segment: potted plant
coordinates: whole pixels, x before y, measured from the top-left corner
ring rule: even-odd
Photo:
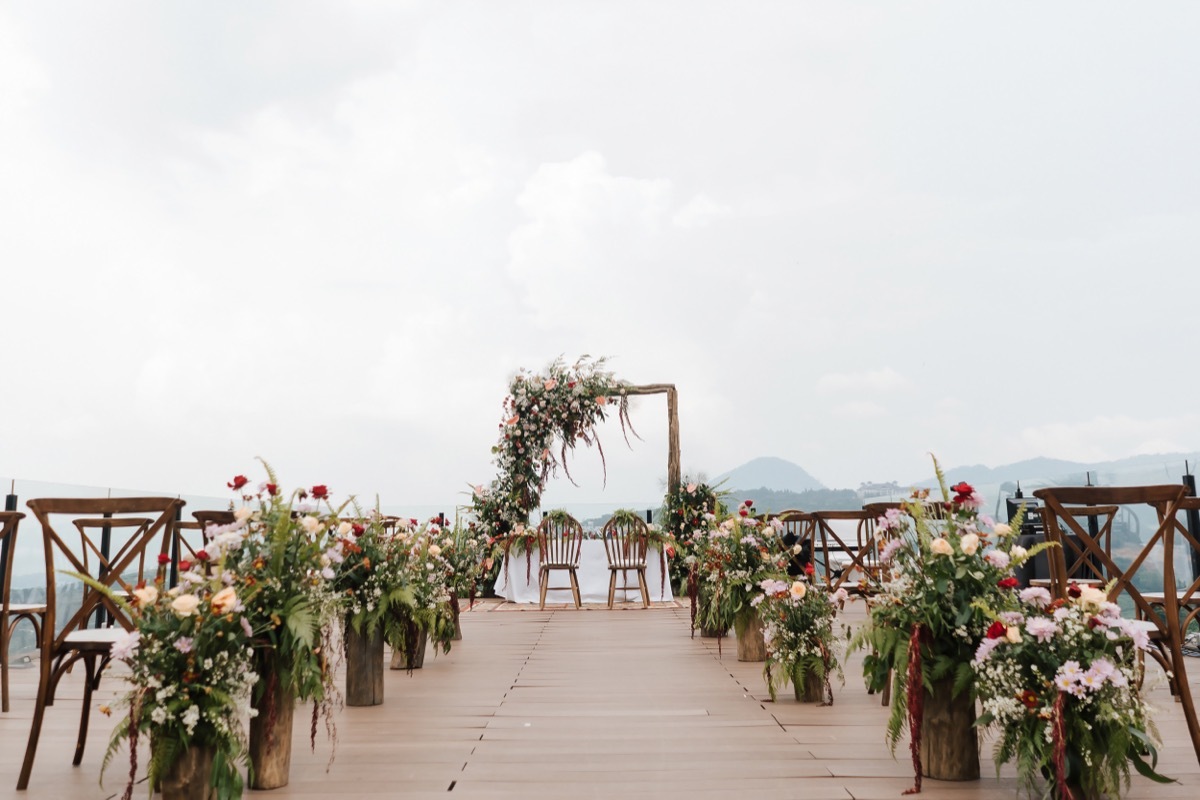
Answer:
[[[1158,782],[1172,782],[1156,772],[1156,735],[1148,709],[1139,692],[1142,676],[1141,652],[1149,648],[1147,629],[1121,616],[1121,607],[1107,600],[1107,592],[1093,587],[1070,585],[1067,600],[1051,601],[1049,591],[1034,587],[1020,592],[1021,607],[1013,611],[987,610],[993,620],[972,662],[983,712],[977,725],[992,729],[997,734],[996,766],[1015,759],[1021,782],[1033,793],[1040,791],[1057,800],[1094,800],[1101,797],[1119,798],[1123,788],[1128,788],[1131,766],[1141,774]]]
[[[252,490],[247,479],[239,474],[229,485],[245,503],[235,511],[237,522],[219,534],[241,536],[235,551],[239,584],[254,591],[255,599],[244,612],[256,634],[254,645],[255,672],[260,676],[252,697],[257,714],[252,718],[249,735],[251,788],[259,789],[279,788],[289,781],[293,710],[297,700],[314,702],[314,717],[323,718],[331,740],[335,740],[333,711],[338,699],[332,660],[335,625],[344,615],[344,606],[335,586],[336,567],[343,559],[338,511],[329,504],[330,493],[325,484],[283,495],[273,470],[263,461],[269,479]],[[315,748],[315,724],[311,745]]]
[[[830,705],[833,701],[831,675],[842,676],[840,658],[846,639],[836,635],[834,625],[837,609],[843,605],[848,593],[840,588],[832,593],[805,580],[791,581],[765,579],[759,583],[761,594],[753,601],[763,622],[767,656],[764,672],[772,700],[776,698],[777,689],[789,682],[793,685],[796,701]]]
[[[1004,524],[991,525],[977,513],[981,500],[970,485],[962,482],[949,489],[935,460],[943,501],[930,503],[927,490],[917,491],[901,510],[891,509],[878,521],[877,536],[886,543],[879,559],[888,568],[867,619],[850,646],[871,649],[864,661],[864,672],[869,688],[883,690],[891,679],[891,711],[886,734],[893,751],[907,722],[915,774],[915,792],[920,790],[922,776],[945,780],[970,780],[979,778],[978,748],[975,725],[975,684],[971,661],[992,620],[984,609],[1002,609],[1016,603],[1017,580],[1011,571],[1046,545],[1028,551],[1016,546],[1012,528]]]
[[[110,593],[111,598],[126,609],[137,627],[121,634],[112,647],[112,657],[127,664],[132,688],[121,701],[129,710],[115,730],[102,764],[107,767],[121,742],[128,738],[131,754],[129,781],[123,797],[130,799],[136,777],[139,739],[146,735],[150,742],[149,782],[160,787],[166,800],[240,798],[243,787],[240,765],[247,756],[247,740],[241,719],[248,709],[250,691],[257,679],[250,646],[253,630],[244,613],[244,602],[256,602],[251,594],[239,594],[237,577],[225,567],[228,539],[196,553],[198,563],[180,562],[179,585],[166,591],[161,577],[152,584],[137,586],[130,601]]]
[[[383,518],[377,511],[355,522],[341,522],[338,527],[342,557],[337,569],[335,586],[345,605],[344,646],[346,657],[346,704],[353,706],[381,705],[384,698],[384,643],[395,649],[403,646],[403,620],[415,603],[404,566],[403,554],[396,540],[385,526]]]
[[[785,575],[787,557],[783,550],[780,524],[776,521],[764,523],[754,517],[752,501],[746,500],[739,508],[738,513],[729,517],[708,533],[698,555],[699,593],[702,599],[699,611],[700,627],[723,632],[732,623],[737,635],[739,661],[766,661],[766,649],[761,621],[752,601],[758,594],[756,587],[761,580]]]
[[[396,556],[404,572],[406,582],[413,599],[412,605],[398,610],[397,627],[398,635],[390,668],[411,670],[423,667],[427,640],[433,642],[435,651],[449,652],[454,632],[453,615],[450,606],[449,577],[453,570],[443,554],[439,528],[427,525],[415,529],[410,526],[398,528],[395,537],[398,547]]]

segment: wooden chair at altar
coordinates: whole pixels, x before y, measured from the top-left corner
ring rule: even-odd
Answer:
[[[1063,532],[1060,549],[1062,557],[1063,574],[1067,583],[1098,586],[1106,585],[1111,577],[1095,557],[1088,555],[1088,548],[1069,530]],[[1107,504],[1103,505],[1071,505],[1063,507],[1063,511],[1071,516],[1082,525],[1086,524],[1089,534],[1095,545],[1104,551],[1108,558],[1112,560],[1114,523],[1121,508],[1117,505]],[[1031,578],[1028,585],[1050,588],[1053,582],[1054,560],[1049,560],[1048,565],[1051,572],[1051,578]]]
[[[54,704],[55,694],[62,677],[79,661],[84,665],[83,702],[73,764],[77,766],[82,762],[93,693],[110,658],[111,646],[120,632],[135,627],[124,610],[105,593],[83,582],[73,584],[59,597],[60,570],[87,575],[116,595],[129,595],[141,581],[164,580],[178,512],[185,502],[176,498],[82,499],[35,499],[26,503],[42,527],[44,545],[47,611],[40,638],[40,673],[36,701],[25,755],[17,785],[19,791],[28,787],[46,708]],[[77,609],[73,601],[76,589],[81,593]],[[91,533],[99,530],[99,542]]]
[[[1076,555],[1112,583],[1108,598],[1115,603],[1123,596],[1131,602],[1136,615],[1148,625],[1153,655],[1167,673],[1172,691],[1182,706],[1196,756],[1200,762],[1200,727],[1186,673],[1179,585],[1175,577],[1175,546],[1179,529],[1178,514],[1184,500],[1186,488],[1181,485],[1131,487],[1065,487],[1041,489],[1033,493],[1045,503],[1042,513],[1047,541],[1060,545],[1049,550],[1052,595],[1065,599],[1072,577],[1067,566],[1067,550],[1071,538],[1077,539]],[[1094,509],[1105,506],[1117,506],[1119,511],[1149,505],[1156,511],[1158,525],[1154,532],[1119,556],[1112,548],[1112,522],[1093,531],[1080,520],[1092,515],[1075,513],[1079,507]],[[1161,602],[1153,602],[1135,581],[1143,568],[1150,574],[1157,566],[1156,556],[1161,551]],[[1183,597],[1194,597],[1193,588],[1188,588]]]
[[[9,678],[10,657],[9,648],[13,632],[21,620],[27,620],[34,629],[36,641],[40,638],[47,606],[43,603],[11,603],[12,569],[16,554],[15,550],[17,531],[20,520],[26,517],[22,512],[0,512],[0,540],[3,552],[3,563],[0,568],[2,612],[0,612],[0,686],[3,713],[10,711]]]
[[[571,589],[576,608],[581,608],[581,599],[577,573],[579,566],[584,536],[582,524],[565,512],[552,512],[541,520],[537,529],[539,556],[540,609],[544,609],[548,589]],[[567,572],[569,582],[567,586],[550,586],[550,572]]]
[[[650,607],[650,598],[646,575],[648,532],[646,524],[634,514],[613,516],[604,524],[602,531],[610,574],[608,601],[608,608],[612,609],[616,591],[620,588],[627,600],[629,588],[640,589],[644,607]],[[637,582],[629,584],[629,572],[634,572]],[[622,572],[622,586],[617,584],[617,572]]]
[[[878,515],[866,509],[811,512],[814,533],[820,537],[823,577],[830,592],[843,588],[848,592],[866,597],[878,593],[881,576],[875,521]],[[850,535],[846,529],[851,522],[854,526],[854,535]],[[844,527],[834,523],[848,523]]]

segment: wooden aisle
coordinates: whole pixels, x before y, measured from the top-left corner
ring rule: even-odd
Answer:
[[[384,706],[341,710],[336,761],[327,769],[328,744],[319,732],[315,754],[307,748],[309,714],[299,708],[291,785],[256,797],[273,798],[369,797],[453,798],[770,797],[814,800],[899,798],[912,779],[905,745],[893,760],[882,739],[886,712],[862,687],[855,660],[848,668],[845,686],[835,685],[836,705],[826,708],[799,705],[787,694],[770,704],[758,664],[739,664],[731,638],[718,656],[716,641],[688,638],[688,611],[676,604],[648,609],[502,610],[493,603],[463,615],[464,638],[450,654],[427,658],[424,670],[387,673]],[[0,716],[0,798],[105,798],[120,794],[127,760],[118,754],[102,790],[96,778],[112,720],[93,714],[88,750],[81,768],[69,766],[80,699],[79,675],[70,676],[48,714],[30,789],[20,794],[14,789],[28,727],[37,673],[29,669],[13,671],[13,711]],[[1161,769],[1182,782],[1163,788],[1135,776],[1129,799],[1200,797],[1200,769],[1191,751],[1181,713],[1160,683],[1153,692],[1166,745]],[[1015,781],[1010,767],[997,779],[985,743],[983,780],[966,785],[926,781],[923,796],[933,798],[1015,798]],[[1200,659],[1195,659],[1191,683],[1200,690]],[[143,783],[133,796],[149,796]]]

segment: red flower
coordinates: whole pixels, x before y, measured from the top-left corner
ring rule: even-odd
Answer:
[[[206,550],[202,549],[196,552],[195,556],[198,561],[205,562],[209,560],[209,555]]]
[[[278,485],[271,483],[266,483],[265,488],[270,496],[275,496],[278,492]]]
[[[365,532],[365,528],[360,524],[356,523],[352,525],[352,532],[355,537],[360,537]]]
[[[319,500],[327,498],[329,493],[326,485],[314,485],[311,489],[311,494],[313,498]]]
[[[752,500],[745,500],[742,505],[748,508],[753,507],[754,503]]]
[[[1091,616],[1087,623],[1088,627],[1093,630],[1099,627],[1106,626],[1106,623],[1095,616]]]
[[[1013,576],[1008,576],[997,582],[997,586],[1003,589],[1012,589],[1019,586],[1019,580]]]
[[[804,567],[805,574],[812,577],[815,573],[815,568],[812,562],[808,562]]]
[[[739,513],[741,517],[745,517],[749,516],[749,510],[745,507],[739,508]]]
[[[1001,622],[997,620],[992,623],[987,630],[986,635],[988,639],[997,639],[1004,638],[1007,633],[1007,627]]]
[[[160,553],[157,558],[159,564],[164,565],[170,563],[171,559],[170,555],[164,553]]]
[[[1034,709],[1038,707],[1039,702],[1037,693],[1031,690],[1026,690],[1017,695],[1017,699],[1029,709]]]
[[[231,482],[227,483],[228,488],[235,490],[239,490],[246,485],[249,481],[247,477],[243,475],[236,475]]]
[[[179,567],[181,571],[187,571],[191,569],[192,565],[191,561],[185,560],[181,560],[179,563]]]
[[[1073,582],[1068,585],[1067,592],[1068,596],[1073,599],[1078,599],[1081,595],[1081,588],[1075,583]]]
[[[665,551],[668,558],[674,558],[676,554],[675,548],[670,545],[665,546]]]
[[[951,491],[952,491],[959,495],[968,496],[974,493],[974,488],[969,484],[964,481],[962,481],[951,487]]]

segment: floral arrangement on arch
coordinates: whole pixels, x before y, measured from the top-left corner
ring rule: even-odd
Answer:
[[[736,514],[730,516],[708,531],[695,537],[699,590],[697,617],[702,628],[723,633],[731,624],[740,632],[751,620],[756,611],[752,601],[759,595],[758,585],[762,580],[785,576],[788,556],[782,541],[782,524],[777,520],[762,522],[753,515],[753,502],[748,500],[742,503]]]
[[[867,619],[850,644],[851,649],[868,648],[872,651],[864,659],[864,676],[871,690],[883,691],[893,675],[887,738],[893,752],[907,721],[915,773],[915,792],[921,789],[922,766],[920,752],[924,689],[939,681],[952,681],[952,696],[976,696],[972,660],[992,621],[992,614],[1015,607],[1018,582],[1012,570],[1047,546],[1043,544],[1029,550],[1018,546],[1012,528],[978,514],[982,501],[972,486],[963,481],[948,489],[937,459],[933,461],[944,500],[930,503],[928,490],[918,490],[900,509],[891,509],[877,521],[879,536],[889,539],[879,558],[889,569]]]
[[[328,486],[316,485],[284,495],[274,471],[263,461],[268,480],[252,488],[246,476],[238,475],[228,484],[245,504],[235,510],[236,521],[228,526],[209,527],[211,540],[228,546],[240,592],[254,594],[254,603],[247,605],[244,614],[254,632],[255,670],[261,678],[255,688],[255,702],[270,721],[280,701],[277,692],[314,704],[310,742],[314,748],[318,721],[323,719],[327,734],[336,747],[336,727],[332,716],[341,698],[334,681],[334,633],[346,610],[336,583],[338,565],[343,561],[342,539],[352,528],[338,518],[343,509],[331,506]]]
[[[831,678],[834,674],[842,679],[841,658],[844,653],[846,638],[835,634],[834,623],[837,610],[844,606],[848,593],[842,587],[831,593],[810,584],[811,572],[808,580],[787,581],[775,579],[763,579],[758,585],[762,592],[750,602],[757,608],[762,621],[767,652],[764,674],[772,701],[776,698],[777,689],[790,682],[794,685],[797,697],[801,696],[813,681],[819,687],[822,705],[833,705]]]
[[[115,728],[102,764],[106,768],[123,740],[130,740],[130,775],[123,797],[131,798],[138,766],[138,739],[143,735],[150,735],[149,782],[156,786],[191,745],[212,749],[213,758],[209,785],[218,798],[241,797],[243,785],[240,766],[247,757],[247,741],[242,719],[249,712],[250,692],[258,677],[254,670],[251,643],[254,632],[244,613],[246,601],[255,602],[252,591],[239,597],[237,576],[225,567],[230,538],[196,552],[198,564],[181,560],[179,585],[166,591],[161,575],[153,584],[137,586],[130,599],[109,595],[128,612],[136,627],[120,634],[112,646],[111,655],[128,666],[131,689],[120,702],[130,710]]]
[[[627,386],[604,368],[605,358],[592,360],[585,356],[569,367],[558,358],[539,373],[529,373],[523,369],[512,379],[504,405],[504,418],[500,425],[500,438],[492,450],[499,473],[489,486],[473,486],[471,509],[483,531],[498,540],[528,521],[529,512],[538,506],[546,481],[561,465],[568,477],[567,452],[581,442],[589,446],[596,443],[603,462],[603,450],[593,428],[614,408],[621,423],[623,432],[632,431],[628,410]]]
[[[1129,784],[1131,764],[1140,774],[1159,782],[1172,782],[1156,772],[1158,734],[1138,689],[1142,679],[1142,652],[1149,647],[1147,629],[1121,616],[1120,606],[1107,600],[1107,592],[1093,587],[1070,585],[1067,600],[1052,601],[1047,589],[1035,587],[1023,590],[1017,610],[986,610],[993,619],[972,663],[983,714],[977,723],[998,733],[994,756],[997,766],[1015,759],[1021,781],[1034,793],[1042,776],[1049,777],[1048,792],[1058,800],[1081,800],[1103,796],[1117,798]]]

